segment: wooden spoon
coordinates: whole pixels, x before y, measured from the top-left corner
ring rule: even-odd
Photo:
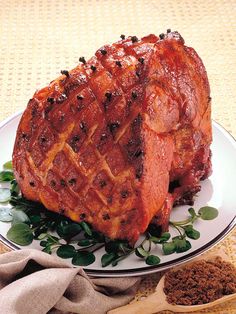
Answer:
[[[143,300],[139,301],[111,310],[106,314],[150,314],[165,310],[168,310],[174,312],[184,312],[182,313],[198,311],[204,309],[220,304],[233,299],[236,297],[236,293],[224,296],[212,302],[206,304],[189,306],[179,305],[174,305],[167,302],[165,294],[163,290],[164,286],[164,282],[165,276],[163,276],[156,287],[155,292]]]

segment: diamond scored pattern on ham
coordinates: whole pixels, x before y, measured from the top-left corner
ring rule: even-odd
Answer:
[[[83,220],[89,222],[96,229],[112,239],[127,239],[132,245],[151,223],[156,224],[163,231],[167,230],[170,211],[174,204],[191,204],[194,194],[200,190],[199,183],[200,179],[204,179],[211,173],[210,146],[212,140],[211,125],[210,91],[206,72],[201,60],[193,49],[185,46],[182,37],[176,32],[171,32],[160,38],[154,35],[150,35],[135,41],[130,37],[113,44],[104,46],[87,62],[83,62],[70,72],[62,71],[63,75],[53,81],[46,87],[36,92],[28,104],[19,124],[13,154],[14,173],[24,196],[28,199],[40,202],[48,209],[62,214],[78,222]]]

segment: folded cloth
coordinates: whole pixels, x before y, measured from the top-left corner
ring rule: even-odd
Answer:
[[[74,268],[58,257],[49,255],[40,251],[29,249],[0,254],[0,313],[5,314],[23,314],[27,313],[34,314],[54,313],[61,314],[69,313],[90,314],[101,314],[105,313],[109,310],[128,303],[134,296],[140,282],[140,278],[136,277],[122,278],[89,278],[81,267]]]

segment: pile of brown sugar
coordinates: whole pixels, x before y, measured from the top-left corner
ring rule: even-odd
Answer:
[[[164,290],[167,297],[167,301],[172,304],[187,305],[197,305],[211,302],[225,295],[228,295],[236,292],[236,268],[228,262],[224,261],[219,257],[217,257],[212,260],[205,260],[197,261],[180,269],[170,271],[165,275]]]

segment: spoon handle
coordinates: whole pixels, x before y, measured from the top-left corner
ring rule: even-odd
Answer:
[[[154,293],[143,300],[132,303],[118,308],[112,310],[107,313],[108,314],[150,314],[165,310],[167,309],[167,304],[164,302],[160,303],[158,299],[158,295]]]

